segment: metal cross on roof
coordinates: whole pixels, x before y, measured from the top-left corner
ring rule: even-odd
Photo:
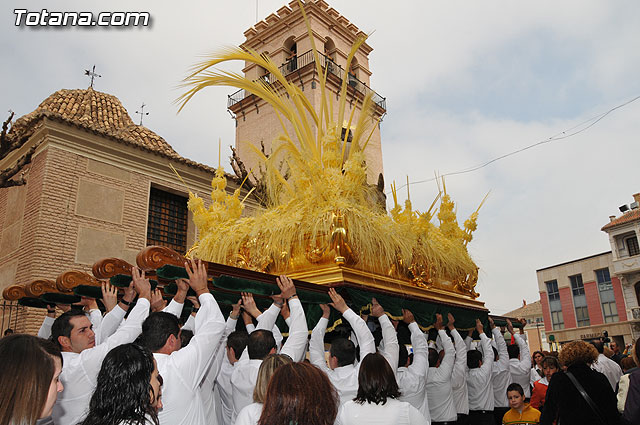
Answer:
[[[91,88],[93,88],[94,80],[95,77],[100,77],[102,76],[96,73],[95,72],[95,65],[93,65],[93,67],[91,71],[89,70],[85,70],[85,74],[83,74],[91,77],[90,89]]]
[[[149,112],[144,113],[144,107],[146,106],[143,102],[140,108],[140,111],[136,111],[135,113],[140,115],[140,124],[138,125],[142,126],[142,122],[143,116],[148,115],[149,115]]]

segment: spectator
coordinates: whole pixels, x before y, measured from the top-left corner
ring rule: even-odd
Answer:
[[[633,372],[637,367],[635,360],[631,357],[628,356],[621,359],[620,363],[623,374],[627,374]]]
[[[623,360],[631,358],[636,366],[620,378],[617,397],[618,403],[618,411],[623,414],[623,419],[625,424],[635,424],[640,423],[640,368],[636,365],[640,365],[638,349],[638,342],[636,341],[635,345],[628,357]]]
[[[620,348],[617,342],[613,341],[609,344],[609,348],[613,351],[613,355],[609,358],[612,360],[619,364],[620,364],[622,359],[627,357],[620,352]]]
[[[293,424],[308,425],[333,425],[335,421],[338,410],[339,397],[326,374],[316,367],[306,362],[285,364],[277,369],[271,379],[268,386],[263,409],[258,425],[289,425]],[[383,357],[382,361],[386,363]]]
[[[535,382],[532,392],[531,402],[531,406],[536,409],[542,411],[550,379],[554,374],[560,370],[560,366],[558,360],[554,357],[548,356],[543,359],[541,363],[544,375],[543,378]]]
[[[428,425],[428,421],[418,410],[409,403],[399,401],[400,392],[392,369],[384,357],[377,353],[371,353],[366,356],[361,363],[358,378],[358,390],[356,398],[343,404],[340,408],[336,424],[341,425],[372,424],[387,425]]]
[[[541,424],[550,425],[557,421],[563,425],[574,425],[595,424],[614,425],[619,423],[619,416],[616,406],[616,398],[606,377],[590,367],[598,357],[598,352],[594,346],[583,341],[574,341],[564,345],[559,356],[560,363],[567,368],[566,373],[555,373],[549,383],[546,396],[545,404],[540,421]],[[574,378],[585,391],[588,397],[589,401],[580,393],[570,376]]]
[[[0,340],[0,395],[0,424],[9,424],[31,425],[40,424],[52,424],[50,417],[58,394],[64,389],[59,379],[62,368],[62,356],[58,348],[49,341],[25,334],[8,335]],[[19,376],[15,375],[19,370]]]
[[[159,374],[156,362],[151,352],[146,348],[133,343],[129,343],[114,348],[105,357],[97,379],[98,383],[89,403],[89,412],[86,417],[79,425],[159,425],[157,411],[162,408],[161,394],[162,378]]]
[[[532,356],[532,366],[530,376],[530,386],[533,387],[534,383],[540,379],[544,377],[544,375],[541,362],[545,356],[541,351],[535,351]]]
[[[288,356],[279,354],[269,354],[262,362],[259,369],[256,383],[253,394],[253,403],[247,406],[240,411],[235,421],[235,425],[256,425],[261,415],[269,382],[278,367],[292,362]]]
[[[539,423],[540,415],[540,411],[525,403],[523,387],[516,383],[512,383],[507,388],[507,396],[509,400],[510,410],[504,414],[502,422],[504,424],[518,424],[535,425]]]
[[[615,391],[619,380],[623,373],[618,363],[608,358],[604,353],[604,344],[600,341],[590,343],[595,347],[599,354],[596,362],[592,366],[593,369],[604,374],[607,378],[613,391]]]

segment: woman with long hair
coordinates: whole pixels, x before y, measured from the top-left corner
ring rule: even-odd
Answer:
[[[620,422],[616,404],[616,397],[606,376],[592,369],[591,365],[595,362],[599,354],[595,347],[591,344],[578,340],[563,345],[558,358],[561,365],[567,370],[563,373],[558,371],[551,377],[546,394],[540,424],[550,425],[554,423],[560,423],[564,425],[581,425],[585,424],[604,425],[616,425]],[[582,395],[581,388],[586,393],[587,397]]]
[[[253,403],[243,408],[238,414],[235,425],[255,425],[257,424],[262,412],[269,382],[276,370],[281,366],[293,362],[288,355],[272,354],[265,357],[260,366],[256,383],[253,393]]]
[[[409,403],[399,401],[400,392],[392,369],[385,358],[380,353],[371,353],[366,356],[361,363],[358,378],[359,387],[356,398],[343,404],[340,408],[336,424],[344,425],[367,424],[392,425],[428,425],[429,421],[414,407]]]
[[[542,351],[534,351],[531,364],[532,366],[530,374],[530,386],[533,387],[535,382],[543,378],[544,377],[544,373],[542,365],[542,360],[546,357]]]
[[[293,424],[306,425],[333,425],[337,414],[339,400],[337,392],[324,372],[307,362],[291,363],[280,366],[273,375],[268,385],[264,401],[264,406],[258,422],[259,425],[289,425]]]
[[[158,372],[157,366],[152,354],[148,349],[133,343],[128,343],[114,348],[106,355],[97,378],[97,385],[89,405],[89,413],[80,425],[159,425],[157,411],[162,407],[161,396],[162,379]]]
[[[0,341],[0,406],[0,424],[7,425],[36,425],[53,423],[50,417],[59,392],[63,390],[59,377],[62,367],[62,356],[59,349],[50,341],[24,334],[17,334],[4,337]]]

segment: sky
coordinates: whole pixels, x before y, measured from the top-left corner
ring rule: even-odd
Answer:
[[[332,0],[327,2],[370,36],[371,87],[387,99],[388,112],[381,125],[385,181],[403,184],[409,176],[413,208],[425,211],[439,191],[432,177],[471,168],[506,154],[559,135],[579,134],[551,141],[497,161],[475,171],[446,177],[447,191],[456,202],[459,221],[463,222],[488,192],[469,251],[481,270],[477,290],[491,312],[498,315],[539,299],[536,269],[611,250],[606,233],[599,231],[611,215],[619,215],[618,206],[632,202],[632,194],[640,192],[638,173],[640,118],[640,99],[618,108],[586,130],[590,120],[640,95],[640,2],[633,0],[576,1],[433,1]],[[204,55],[244,42],[243,32],[257,22],[286,4],[276,0],[194,1],[180,3],[165,1],[47,1],[7,0],[0,5],[0,47],[4,57],[0,75],[0,118],[12,109],[18,117],[33,111],[41,101],[59,89],[87,88],[90,82],[83,72],[95,64],[99,75],[94,89],[116,95],[137,123],[140,104],[146,103],[144,125],[163,137],[182,155],[202,163],[217,165],[219,137],[226,146],[234,144],[234,123],[226,109],[227,95],[236,91],[231,88],[212,88],[198,94],[179,115],[174,100],[182,93],[178,85],[188,69]],[[145,11],[151,14],[151,26],[136,28],[42,28],[15,26],[15,9],[81,12]]]

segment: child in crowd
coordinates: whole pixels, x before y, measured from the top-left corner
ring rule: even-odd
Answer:
[[[539,424],[540,415],[540,411],[525,403],[524,391],[521,385],[512,382],[507,388],[507,395],[511,409],[504,415],[502,422],[503,425],[535,425]]]
[[[544,377],[536,381],[533,387],[530,405],[534,408],[541,411],[544,404],[546,394],[549,383],[553,374],[560,370],[560,365],[556,357],[547,356],[542,360],[541,364]]]

